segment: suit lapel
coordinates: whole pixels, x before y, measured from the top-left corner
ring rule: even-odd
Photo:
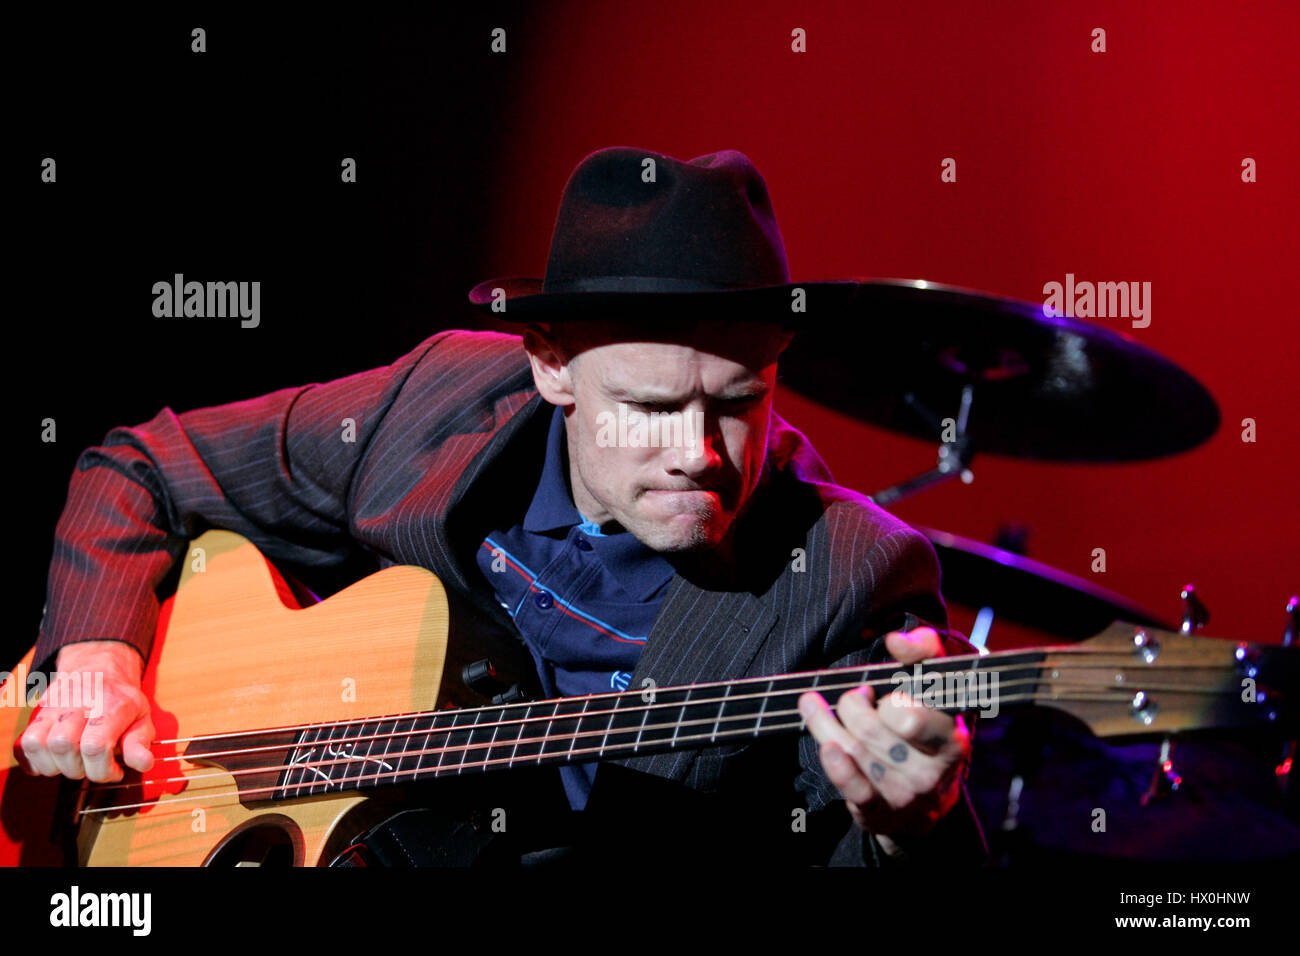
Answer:
[[[756,653],[778,621],[778,615],[768,603],[746,591],[732,592],[705,591],[677,574],[669,588],[632,678],[630,689],[669,686],[688,683],[727,680],[743,677]],[[629,768],[682,782],[698,755],[698,751],[680,751],[613,761]],[[643,684],[648,678],[654,685]]]
[[[539,479],[552,408],[535,391],[525,390],[508,396],[501,413],[507,417],[503,425],[492,434],[459,477],[451,491],[444,519],[431,515],[435,531],[440,537],[454,585],[467,594],[473,605],[496,621],[504,616],[478,570],[476,554],[484,537],[496,528],[522,520],[533,491]]]

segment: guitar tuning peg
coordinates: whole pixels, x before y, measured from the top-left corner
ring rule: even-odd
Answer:
[[[1210,619],[1209,612],[1197,595],[1193,584],[1189,583],[1182,587],[1180,594],[1183,602],[1183,614],[1181,630],[1182,634],[1190,634],[1204,626]]]

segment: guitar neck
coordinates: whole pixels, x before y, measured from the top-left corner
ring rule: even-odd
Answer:
[[[561,765],[708,746],[803,730],[796,703],[801,694],[816,690],[833,703],[843,692],[868,683],[880,697],[902,686],[927,705],[951,713],[987,707],[991,684],[1001,704],[1033,700],[1045,652],[1035,650],[934,659],[906,669],[895,663],[660,688],[649,686],[623,692],[486,707],[428,712],[208,738],[192,742],[186,757],[219,764],[236,772],[243,793],[263,799],[287,799],[529,766]]]
[[[834,704],[843,692],[867,684],[880,697],[903,688],[921,705],[949,713],[977,710],[994,716],[1002,707],[1037,703],[1070,713],[1098,736],[1131,736],[1233,728],[1292,732],[1298,714],[1284,704],[1300,677],[1300,659],[1295,650],[1181,635],[1118,621],[1083,644],[938,658],[907,666],[889,663],[659,688],[650,684],[622,692],[498,706],[416,713],[190,738],[184,759],[223,766],[235,776],[242,799],[288,799],[529,766],[574,764],[682,749],[698,749],[805,729],[796,705],[800,694],[816,690]]]

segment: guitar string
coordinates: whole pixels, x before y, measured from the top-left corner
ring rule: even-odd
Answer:
[[[376,717],[363,720],[362,724],[390,724],[395,728],[391,731],[340,737],[322,741],[291,741],[217,751],[196,752],[195,757],[207,760],[219,757],[240,756],[261,752],[279,751],[291,746],[300,747],[306,743],[353,744],[420,735],[446,734],[545,722],[568,721],[587,721],[604,716],[625,715],[664,709],[681,709],[718,704],[729,704],[803,693],[807,691],[826,691],[849,690],[862,686],[874,686],[872,682],[851,682],[746,695],[735,695],[695,700],[671,701],[604,710],[586,710],[573,713],[555,713],[486,722],[468,722],[446,726],[430,726],[403,731],[395,729],[404,721],[428,717],[459,715],[464,711],[448,710],[398,717]],[[1146,691],[1203,693],[1208,692],[1190,688],[1186,685],[1172,685],[1143,682],[1140,689]],[[158,756],[160,762],[194,760],[185,754],[170,754]],[[1000,687],[1024,683],[1038,683],[1042,678],[1024,678],[1003,683]],[[1123,685],[1107,686],[1106,691],[1119,691],[1130,698],[1133,692]],[[532,706],[542,706],[556,701],[565,702],[584,698],[563,698],[537,702]],[[679,721],[679,724],[709,722],[715,718],[701,718],[693,721]],[[734,720],[756,715],[750,714],[740,714],[718,719]],[[320,729],[332,731],[343,725],[321,724]],[[967,688],[967,696],[979,697],[975,688]],[[589,731],[576,736],[598,734],[602,731]],[[951,706],[963,709],[955,703],[945,703],[941,706]],[[1053,680],[1054,686],[1060,686],[1062,682],[1058,678]],[[249,732],[240,732],[237,736],[247,736]],[[531,738],[526,742],[548,738]],[[891,682],[876,682],[885,686]],[[1089,685],[1079,685],[1086,689]],[[927,695],[923,689],[921,696]]]
[[[655,695],[712,688],[722,688],[780,680],[794,680],[849,673],[865,675],[874,671],[889,670],[894,673],[908,666],[893,662],[863,666],[836,668],[777,675],[768,675],[657,688],[648,688],[502,705],[490,705],[454,709],[457,714],[468,715],[490,711],[503,711],[557,701],[617,700],[643,696],[651,690]],[[1132,657],[1117,651],[1066,646],[1062,648],[1036,648],[999,652],[986,655],[964,655],[930,659],[916,663],[939,673],[990,673],[1032,667],[1047,669],[1040,659],[1024,660],[974,668],[951,667],[947,664],[1024,657],[1035,658],[1059,653],[1076,656],[1085,654],[1100,657],[1111,655],[1121,658],[1117,663],[1089,662],[1086,667],[1135,667]],[[155,741],[154,745],[162,745],[325,728],[434,715],[453,711],[426,710],[395,714],[225,732]],[[1214,663],[1163,663],[1157,666],[1163,669],[1190,669],[1226,666],[1222,661]],[[1076,666],[1060,663],[1053,668]],[[860,679],[854,683],[870,683]]]
[[[762,700],[814,690],[832,691],[867,686],[876,689],[876,685],[886,686],[895,683],[891,681],[851,681],[846,683],[803,686],[793,689],[773,690],[760,693],[674,701],[649,702],[622,707],[616,702],[614,707],[604,710],[584,709],[576,713],[560,714],[557,710],[560,704],[588,701],[594,697],[555,698],[510,706],[527,710],[555,703],[556,713],[505,719],[489,722],[455,723],[465,713],[482,713],[482,710],[464,710],[456,709],[426,712],[407,715],[371,717],[360,721],[363,726],[370,723],[400,723],[408,719],[454,717],[452,725],[445,727],[431,726],[423,729],[400,732],[365,734],[355,737],[344,736],[342,742],[361,742],[423,732],[436,733],[509,726],[547,721],[588,719],[619,714],[628,715],[648,711]],[[202,757],[230,756],[283,749],[286,745],[281,743],[202,753]],[[333,730],[346,725],[325,723],[314,726],[320,729]],[[184,754],[161,756],[161,760],[185,759]],[[243,731],[230,734],[230,738],[248,736],[250,732]],[[214,735],[206,740],[222,739],[222,735]]]
[[[481,723],[476,720],[471,726],[480,729],[563,719],[586,719],[619,713],[628,714],[658,709],[678,708],[768,698],[813,690],[831,691],[866,686],[894,684],[894,678],[864,681],[857,677],[849,683],[817,685],[805,686],[807,679],[831,675],[863,675],[868,671],[882,669],[882,665],[872,665],[868,668],[843,668],[770,677],[747,678],[736,682],[725,681],[665,688],[658,692],[665,694],[675,691],[691,691],[702,688],[722,687],[727,691],[738,683],[756,684],[765,681],[772,685],[778,680],[801,680],[797,688],[770,689],[760,694],[734,695],[727,692],[721,697],[658,702],[622,708],[618,706],[621,701],[638,695],[644,700],[645,691],[636,691],[556,699],[496,707],[417,712],[399,715],[381,715],[332,723],[328,722],[306,725],[294,729],[334,731],[353,725],[393,723],[395,729],[402,721],[430,718],[435,722],[439,715],[452,715],[452,726],[438,728],[434,723],[425,728],[364,735],[350,738],[345,735],[338,741],[331,739],[330,743],[357,743],[422,733],[429,735],[468,729],[458,722],[466,715],[494,711],[504,715],[510,710],[528,712],[547,703],[570,703],[609,700],[615,705],[612,709],[603,711],[584,710],[576,714],[546,714]],[[265,751],[279,751],[296,742],[288,741],[278,744],[269,744],[194,755],[207,759]],[[232,740],[239,737],[258,736],[283,732],[279,729],[263,730],[259,729],[191,738],[176,738],[175,742],[190,740]],[[980,672],[997,674],[1024,669],[1025,665],[1002,663],[995,667],[980,668]],[[162,761],[176,761],[192,759],[183,754],[158,756]],[[1056,672],[1073,669],[1079,665],[1062,665],[1051,669]],[[961,669],[954,669],[954,674],[977,673]],[[154,745],[170,743],[174,741],[159,741]],[[1086,663],[1085,668],[1099,665]],[[129,786],[129,784],[118,784],[109,786]]]
[[[484,749],[539,743],[543,749],[548,743],[575,740],[586,737],[605,737],[670,729],[705,724],[742,721],[753,718],[763,719],[797,713],[797,710],[764,711],[761,715],[751,713],[693,719],[626,727],[545,735],[537,737],[498,740],[476,743],[468,741],[463,745],[446,745],[427,750],[403,751],[396,753],[384,752],[377,758],[354,754],[330,760],[306,761],[197,774],[191,773],[184,776],[149,780],[155,784],[222,776],[237,776],[299,768],[316,768],[360,760],[382,760]],[[545,720],[549,723],[561,720],[581,721],[600,716],[600,711],[561,717],[538,717],[517,721],[467,725],[455,727],[417,729],[352,738],[306,741],[295,744],[283,744],[249,748],[212,754],[206,753],[189,757],[182,754],[161,758],[166,761],[186,761],[207,760],[216,756],[232,756],[267,751],[297,750],[307,745],[349,744],[363,741],[402,737],[409,739],[423,735],[427,738],[436,734],[469,733],[498,727],[519,725]],[[696,702],[655,705],[640,709],[647,710],[666,708],[683,709],[701,704],[735,701],[741,699],[733,697]],[[103,789],[125,788],[136,784],[106,784]],[[416,770],[403,770],[394,772],[416,774],[424,769],[417,766]],[[603,713],[609,714],[633,712],[612,710]],[[648,747],[660,741],[649,741],[644,745]],[[846,684],[841,687],[853,687],[861,685]],[[624,742],[612,746],[628,746]],[[759,727],[754,732],[757,736]]]
[[[192,804],[200,801],[205,802],[226,797],[241,797],[246,798],[259,794],[285,790],[294,785],[278,785],[256,788],[241,791],[237,788],[213,793],[200,792],[193,795],[135,803],[109,805],[104,807],[84,808],[75,813],[78,817],[124,810],[149,808],[171,804]],[[425,776],[450,776],[453,769],[459,772],[464,769],[478,770],[488,768],[495,764],[523,763],[523,758],[510,757],[485,760],[471,764],[458,765],[441,768],[426,768],[423,772]],[[705,739],[731,738],[755,735],[754,731],[746,729],[721,731],[717,736],[705,734],[677,738],[677,742],[686,744]],[[337,794],[362,789],[356,785],[363,780],[380,780],[414,771],[378,772],[347,779],[352,785],[345,790],[341,786]],[[805,722],[801,721],[763,728],[768,734],[803,728]],[[290,800],[323,795],[309,790],[322,784],[318,781],[296,785],[298,789],[309,787],[308,793],[283,798]],[[575,751],[573,755],[598,755],[604,748],[597,748]],[[503,746],[513,742],[505,741],[497,746]],[[646,745],[648,750],[656,742]],[[1020,701],[1013,700],[1008,703],[1016,703]],[[1025,696],[1024,700],[1033,699]],[[435,749],[431,753],[440,752]],[[566,760],[570,755],[566,752]]]
[[[454,751],[462,751],[462,759],[458,764],[428,768],[419,768],[408,770],[392,770],[359,775],[352,778],[344,777],[343,784],[351,784],[347,790],[359,789],[362,781],[393,779],[397,780],[402,774],[410,773],[413,781],[418,775],[433,776],[450,775],[454,769],[458,775],[466,769],[474,770],[503,764],[509,766],[518,763],[533,763],[540,765],[545,758],[561,758],[566,762],[577,756],[590,754],[599,756],[609,750],[626,749],[632,745],[634,754],[641,745],[615,744],[577,750],[557,751],[545,754],[545,743],[554,740],[571,740],[576,738],[567,735],[550,738],[534,738],[533,743],[540,739],[542,743],[537,754],[530,754],[521,758],[515,753],[508,757],[490,758],[490,752],[493,748],[513,745],[516,750],[523,741],[503,741],[490,745],[442,747],[390,756],[398,760],[402,756],[420,756],[437,753],[442,755]],[[743,736],[760,736],[760,730],[769,733],[804,728],[802,719],[796,723],[775,725],[753,729],[745,728],[718,730],[713,733],[682,736],[678,735],[668,742],[671,749],[676,746],[706,739],[712,742]],[[205,800],[216,799],[227,796],[242,796],[237,786],[234,790],[213,793],[201,793],[188,797],[84,809],[78,814],[102,813],[168,803],[192,803],[201,798]],[[308,796],[316,795],[314,788],[323,786],[326,793],[331,785],[339,786],[339,792],[344,792],[342,785],[328,778],[324,784],[318,781],[302,782],[295,784],[280,784],[241,791],[244,799],[256,794],[282,792],[284,799],[293,799],[303,796],[299,793],[290,798],[286,792],[292,787],[301,790],[304,786],[308,788]],[[1091,701],[1114,702],[1113,695],[1103,693],[1089,696],[1076,694],[1058,694],[1050,699],[1064,701]],[[469,749],[482,749],[486,746],[489,751],[489,756],[483,761],[464,763],[464,752]],[[306,762],[269,768],[260,772],[267,772],[298,767],[306,769],[340,762],[336,760],[324,762]],[[1033,694],[1025,695],[1013,695],[1002,702],[1012,704],[1035,699]],[[181,781],[210,776],[223,776],[223,773],[194,775],[175,779]],[[666,741],[649,741],[644,745],[647,752]],[[781,717],[798,711],[773,711],[770,716]],[[632,733],[631,727],[610,732],[620,734]],[[736,720],[751,715],[737,715]],[[456,728],[468,732],[471,728]],[[148,781],[151,785],[159,781]],[[830,706],[833,713],[836,707]],[[122,785],[112,785],[116,788]]]
[[[794,680],[849,673],[862,675],[886,669],[896,670],[906,665],[887,662],[882,664],[833,668],[776,675],[769,675],[664,687],[655,687],[500,705],[487,705],[456,709],[457,713],[466,714],[522,708],[552,701],[615,700],[643,696],[648,690],[658,694],[759,683],[778,680]],[[335,722],[319,722],[174,738],[154,742],[160,744],[182,743],[254,734],[275,733],[315,729],[319,727],[340,726],[352,723],[369,723],[379,719],[391,719],[426,716],[442,712],[428,710],[348,719]],[[962,662],[990,660],[1001,655],[1019,654],[1028,656],[1043,653],[1038,648],[1017,652],[998,652],[988,655],[965,655],[930,659],[918,663],[931,666],[938,662]],[[961,668],[934,667],[944,673]],[[977,672],[993,669],[981,667],[971,670]],[[1039,666],[1036,661],[1021,666]]]
[[[188,804],[231,796],[247,798],[257,794],[287,790],[291,785],[276,785],[250,789],[243,791],[236,789],[211,793],[198,793],[193,796],[84,809],[77,812],[77,816],[140,808],[151,808],[155,806],[175,803]],[[455,769],[457,773],[466,768],[473,770],[489,768],[493,765],[521,763],[521,758],[515,757],[488,759],[477,763],[436,768],[424,771],[426,776],[430,775],[434,777],[451,775],[451,770]],[[748,729],[722,731],[715,736],[702,734],[689,737],[679,737],[676,742],[689,744],[707,738],[714,740],[718,738],[728,739],[756,735]],[[413,771],[384,772],[361,775],[344,781],[354,784],[345,790],[340,785],[339,794],[361,789],[357,784],[363,780],[379,781]],[[322,792],[314,792],[313,788],[323,786],[319,781],[295,785],[300,791],[305,785],[309,791],[306,795],[296,794],[292,797],[284,796],[288,800],[323,795],[328,792],[329,781]],[[769,734],[790,730],[802,729],[805,724],[801,721],[764,728]],[[1093,701],[1104,698],[1063,695],[1055,699],[1068,700]],[[583,754],[599,755],[604,748],[597,747],[575,752],[574,755]],[[1031,695],[1007,701],[1012,704],[1032,699]],[[538,766],[544,755],[538,755]],[[647,748],[654,745],[653,741]],[[566,753],[564,758],[571,756]],[[627,748],[627,744],[620,746]],[[691,749],[687,746],[682,749]]]
[[[194,757],[210,760],[218,757],[237,756],[259,752],[282,751],[291,746],[297,750],[309,743],[335,744],[339,745],[415,736],[423,733],[427,739],[437,734],[466,733],[471,731],[514,726],[545,721],[551,724],[558,720],[582,721],[609,715],[621,714],[630,715],[636,712],[679,708],[684,713],[686,707],[696,707],[799,694],[811,689],[830,691],[864,686],[862,682],[855,681],[846,684],[820,685],[815,687],[803,686],[749,695],[725,695],[721,697],[665,702],[601,711],[586,710],[578,713],[541,715],[483,723],[455,723],[442,727],[434,725],[402,731],[395,729],[406,719],[414,721],[419,718],[453,714],[458,722],[461,715],[470,711],[441,711],[395,717],[373,717],[347,723],[375,724],[380,725],[391,723],[395,730],[383,733],[363,734],[353,737],[344,734],[341,739],[331,739],[323,741],[295,741],[195,754],[191,756],[183,754],[160,756],[161,761],[194,761]],[[574,737],[630,732],[633,728],[611,728],[604,730],[581,731],[577,733],[548,737],[523,738],[521,728],[519,738],[505,743],[531,743],[540,741],[544,744],[552,740],[568,740]],[[353,754],[333,760],[310,763],[299,763],[292,766],[324,766],[348,762],[358,759],[370,759],[368,753],[362,757]],[[1145,683],[1141,686],[1146,690],[1198,692],[1184,687]],[[753,714],[732,715],[722,719],[721,713],[715,718],[702,718],[684,723],[706,723],[721,720],[741,720]],[[524,706],[527,711],[544,704],[583,700],[585,698],[564,698],[551,701],[534,702],[528,705],[514,705],[514,710]],[[1118,691],[1125,696],[1132,696],[1127,687],[1107,685],[1107,693]],[[260,768],[248,768],[247,772],[263,772],[285,769],[279,765]],[[324,723],[312,728],[333,732],[343,726]],[[1037,679],[1024,678],[1009,682],[1012,686],[1018,683],[1032,682],[1037,683]],[[892,679],[887,681],[866,682],[866,686],[895,683]],[[104,784],[106,788],[134,786],[134,784]],[[988,671],[1018,670],[1023,668],[1002,667]],[[652,725],[641,729],[660,729],[666,725]],[[230,737],[246,737],[250,732],[241,732]],[[489,744],[473,744],[470,749],[478,749]],[[206,739],[220,739],[220,735],[209,735]],[[1062,668],[1053,668],[1058,673]],[[849,669],[856,674],[858,669]],[[1067,671],[1076,668],[1066,667]]]
[[[602,737],[606,741],[596,752],[629,747],[627,742],[609,743],[609,736],[627,735],[635,730],[639,732],[678,729],[682,727],[740,721],[756,715],[742,714],[713,719],[706,718],[633,728],[629,727],[605,730],[581,731],[575,733],[489,742],[473,744],[468,741],[462,745],[448,745],[426,749],[385,752],[377,758],[352,754],[334,759],[295,762],[234,770],[220,770],[203,773],[191,773],[176,777],[148,779],[148,784],[155,785],[228,776],[234,777],[299,769],[314,769],[357,761],[385,762],[389,759],[398,760],[408,757],[422,758],[427,755],[457,753],[465,754],[473,750],[492,750],[511,745],[516,751],[520,745],[540,744],[538,752],[521,757],[514,753],[509,760],[521,762],[533,762],[534,758],[570,756],[570,752],[555,750],[545,753],[546,745],[553,742],[573,741],[585,737]],[[412,769],[395,769],[389,771],[396,778],[409,773],[414,781],[419,775],[440,772],[443,768],[441,762],[435,768],[425,768],[419,765]],[[762,718],[777,717],[797,713],[797,710],[766,711]],[[340,741],[310,741],[293,747],[298,750],[307,743],[313,744],[348,743],[353,742],[346,739]],[[461,761],[446,767],[448,771],[474,765],[465,763],[462,755]],[[416,737],[423,731],[411,730],[389,736]],[[478,725],[454,729],[466,733],[491,725]],[[111,784],[100,789],[121,789],[139,784]],[[643,743],[647,749],[664,742],[662,738]],[[1086,698],[1076,697],[1072,699],[1111,700],[1107,695]],[[728,729],[717,733],[751,733],[743,728],[738,731]],[[757,727],[752,732],[756,738],[765,727]],[[635,754],[642,744],[636,742],[631,745]],[[272,749],[283,750],[287,748],[282,745]],[[347,782],[349,778],[345,775],[342,782]],[[426,740],[433,732],[427,732]],[[679,735],[672,740],[683,739]],[[285,788],[295,785],[283,784]],[[183,757],[169,759],[189,759]]]

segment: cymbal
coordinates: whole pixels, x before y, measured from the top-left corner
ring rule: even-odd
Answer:
[[[1047,461],[1112,462],[1148,459],[1188,450],[1209,438],[1219,428],[1219,410],[1209,391],[1187,372],[1128,335],[1073,318],[1046,315],[1038,304],[920,281],[863,279],[844,319],[834,325],[800,331],[782,357],[780,382],[810,399],[886,429],[935,442],[942,441],[940,419],[958,417],[964,386],[974,389],[966,431],[974,451]]]
[[[947,601],[975,608],[992,607],[997,616],[1073,641],[1091,637],[1118,619],[1173,630],[1179,629],[1147,608],[1087,580],[1014,553],[944,531],[912,525],[930,540],[937,552],[942,571],[942,593]]]

